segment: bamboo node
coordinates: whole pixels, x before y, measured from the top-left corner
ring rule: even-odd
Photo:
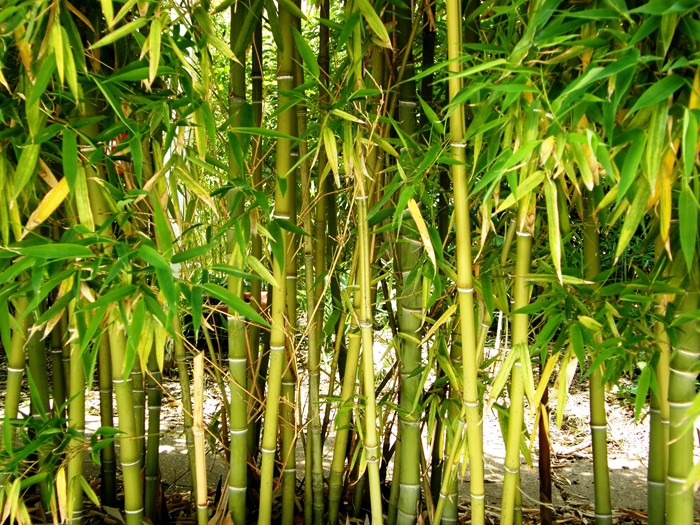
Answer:
[[[128,510],[126,509],[124,510],[125,514],[132,515],[139,515],[143,513],[144,509],[142,506],[140,509],[134,510]]]
[[[517,475],[520,473],[520,469],[519,468],[513,469],[509,467],[504,465],[504,470],[508,473],[512,475]]]
[[[466,142],[451,142],[450,145],[451,147],[460,148],[466,148],[467,146]]]
[[[264,447],[261,447],[260,449],[263,454],[273,454],[277,451],[276,450],[275,448],[272,449],[268,449]]]
[[[22,368],[13,368],[8,366],[8,368],[7,369],[9,373],[20,373],[20,374],[24,372],[24,369]]]
[[[271,345],[270,348],[271,351],[284,351],[285,347],[284,345]]]
[[[470,493],[470,495],[471,499],[476,500],[483,500],[485,499],[485,495],[484,494],[480,494]]]
[[[673,373],[684,377],[695,378],[697,377],[697,373],[695,372],[679,370],[675,368],[670,368],[670,371]]]
[[[470,288],[457,287],[458,292],[461,293],[472,294],[474,290],[474,289],[470,287]]]
[[[273,213],[273,215],[272,215],[274,219],[285,220],[290,220],[290,216],[286,214],[277,213]]]
[[[229,485],[228,488],[228,492],[231,493],[238,493],[245,492],[247,491],[247,487],[241,487]]]

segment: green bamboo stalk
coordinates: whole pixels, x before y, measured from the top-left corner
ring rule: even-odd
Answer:
[[[108,327],[111,355],[112,377],[113,389],[115,394],[119,423],[120,461],[125,489],[124,504],[127,525],[140,525],[143,518],[144,505],[143,498],[143,485],[140,466],[141,460],[141,437],[137,432],[137,423],[133,408],[134,404],[132,380],[125,372],[126,340],[124,328],[124,321],[118,310],[113,310],[110,314]]]
[[[423,314],[420,261],[421,243],[410,213],[406,210],[403,218],[401,236],[398,242],[398,264],[401,274],[400,281],[402,288],[398,294],[398,319],[401,332],[397,342],[400,371],[399,417],[400,465],[399,477],[396,473],[394,483],[399,484],[399,493],[397,523],[401,525],[413,525],[416,521],[421,489],[421,449],[420,422],[421,410],[419,397],[421,358],[421,326]],[[404,59],[405,66],[402,73],[408,80],[401,84],[398,103],[399,126],[408,137],[415,133],[416,113],[415,81],[411,80],[414,70],[410,37],[413,19],[409,3],[397,9],[397,46]]]
[[[477,349],[475,340],[474,311],[474,292],[471,247],[471,232],[466,164],[465,120],[463,104],[453,107],[450,117],[450,155],[455,162],[451,166],[451,171],[454,190],[456,241],[457,284],[463,355],[463,401],[466,407],[466,415],[468,450],[470,465],[470,493],[472,517],[472,525],[483,525],[485,520],[483,446],[482,426],[479,406]],[[447,0],[447,33],[449,72],[451,76],[448,83],[450,101],[454,100],[462,87],[461,78],[457,77],[462,68],[460,59],[462,55],[461,16],[460,2],[456,0]]]
[[[260,508],[258,523],[262,525],[269,524],[271,520],[274,466],[277,439],[278,419],[283,378],[288,365],[286,345],[285,315],[289,313],[287,308],[286,259],[289,254],[289,235],[285,229],[279,227],[276,241],[281,249],[277,251],[281,260],[273,260],[273,275],[275,279],[272,297],[272,326],[270,338],[270,356],[268,376],[268,391],[265,408],[261,451],[262,455],[261,469]],[[290,137],[295,135],[296,122],[293,108],[289,107],[290,100],[288,94],[294,88],[293,40],[293,14],[281,3],[278,18],[283,37],[283,46],[278,52],[278,107],[285,108],[278,116],[278,131]],[[276,169],[277,183],[275,189],[275,204],[274,219],[292,221],[291,196],[296,192],[289,179],[293,167],[292,156],[293,142],[287,138],[278,138],[276,148]],[[290,451],[283,449],[283,455]]]
[[[669,423],[668,388],[670,372],[671,342],[663,322],[657,321],[654,328],[658,359],[655,366],[656,390],[652,389],[650,393],[649,440],[649,450],[647,484],[647,509],[649,525],[664,525],[666,521],[666,480],[668,469]],[[666,315],[668,303],[673,298],[666,294],[662,294],[657,298],[656,311],[659,319],[663,319]],[[664,257],[664,245],[658,237],[655,248],[657,261]]]
[[[15,430],[10,422],[18,416],[23,375],[25,370],[25,348],[27,325],[27,319],[25,315],[28,304],[26,296],[20,295],[14,301],[14,314],[15,318],[11,338],[11,345],[7,352],[7,376],[5,392],[5,400],[2,427],[2,438],[0,442],[0,450],[11,450],[15,440]],[[4,492],[10,473],[0,473],[0,490]]]
[[[355,398],[357,379],[357,371],[359,366],[361,342],[361,337],[358,323],[355,316],[351,316],[351,321],[348,338],[347,358],[335,422],[336,433],[329,477],[328,509],[328,521],[330,525],[337,525],[339,521],[339,512],[343,489],[343,481],[345,474],[345,460]],[[355,292],[353,302],[355,308],[359,308],[359,293]]]
[[[607,422],[605,402],[604,365],[602,364],[590,372],[590,424],[592,437],[595,501],[595,519],[596,525],[603,525],[612,523],[612,510],[607,450]],[[583,235],[584,263],[584,275],[587,280],[593,281],[600,272],[599,229],[595,221],[594,200],[592,192],[587,192],[583,198],[584,208]]]
[[[249,421],[248,440],[248,449],[249,457],[256,458],[258,454],[259,437],[260,427],[258,418],[252,416],[259,409],[258,405],[264,391],[265,376],[260,371],[261,354],[260,349],[261,337],[260,328],[254,323],[249,323],[247,327],[252,364],[248,387],[250,394],[248,412]],[[263,121],[263,64],[262,19],[257,22],[254,30],[251,57],[251,71],[252,93],[251,100],[253,108],[255,126],[261,128]],[[256,134],[252,139],[252,170],[253,186],[258,190],[262,190],[263,178],[263,164],[262,137]],[[257,314],[262,312],[262,280],[253,279],[251,283],[251,305]],[[262,260],[262,239],[256,227],[251,230],[251,253],[257,260]]]
[[[207,525],[208,521],[207,486],[206,464],[205,441],[204,437],[205,429],[203,418],[204,388],[204,354],[200,352],[195,357],[193,361],[193,387],[194,391],[193,420],[193,432],[198,483],[195,491],[196,499],[196,513],[198,525]]]
[[[228,359],[230,374],[230,406],[229,410],[230,436],[230,469],[228,481],[229,511],[234,523],[244,523],[246,515],[248,436],[248,394],[247,390],[248,378],[248,357],[245,320],[237,311],[229,307],[228,314]],[[242,112],[246,102],[246,81],[245,72],[246,56],[245,51],[234,61],[230,61],[229,88],[229,118],[232,127],[237,128],[242,124]],[[226,244],[228,263],[232,268],[243,270],[245,253],[242,244],[242,234],[235,232],[235,226],[227,233]],[[235,50],[235,42],[243,30],[247,10],[251,8],[249,2],[234,2],[230,9],[231,50]],[[230,145],[229,164],[229,179],[235,182],[241,182],[243,175],[232,150],[240,146],[236,143]],[[227,196],[227,204],[233,217],[240,217],[243,212],[243,200],[237,197],[238,190],[233,189]],[[243,278],[229,275],[228,280],[228,289],[231,294],[243,298]]]
[[[324,509],[322,449],[321,432],[320,407],[321,334],[322,314],[316,294],[315,273],[315,250],[314,241],[311,236],[305,236],[303,241],[307,316],[308,363],[309,377],[309,398],[307,422],[307,453],[306,462],[309,475],[305,483],[311,490],[307,491],[311,499],[305,502],[305,508],[310,509],[311,523],[321,524],[323,521]],[[308,162],[305,160],[308,152],[305,138],[299,144],[301,160],[300,165],[303,229],[308,232],[312,232],[311,182]],[[298,105],[297,117],[298,137],[306,137],[306,116],[304,106]]]
[[[146,401],[145,390],[144,375],[141,369],[140,359],[136,359],[130,375],[133,392],[133,400],[134,402],[133,409],[136,425],[136,433],[139,450],[141,451],[140,458],[139,467],[143,469],[145,458],[145,405]]]
[[[104,334],[100,337],[98,349],[98,377],[100,404],[100,419],[102,427],[110,428],[114,427],[113,410],[113,402],[112,377],[108,335]],[[101,500],[105,506],[115,507],[117,503],[117,467],[114,443],[111,439],[108,444],[101,450]]]
[[[162,374],[158,366],[157,355],[159,349],[155,348],[156,340],[154,346],[149,355],[148,362],[148,373],[146,381],[148,408],[148,427],[146,439],[146,454],[144,480],[145,498],[145,516],[155,523],[159,520],[159,502],[162,506],[162,500],[159,458],[161,408],[162,392],[160,388],[162,381]]]
[[[61,329],[64,326],[65,312],[60,321],[51,333],[50,351],[51,355],[52,383],[52,391],[51,396],[53,400],[52,413],[57,417],[61,417],[64,415],[60,411],[66,400],[66,380],[63,371],[63,346],[62,337],[65,332]]]
[[[670,375],[668,389],[669,425],[667,487],[667,525],[690,525],[695,522],[695,492],[693,483],[689,481],[689,476],[694,464],[694,426],[688,416],[689,410],[696,396],[697,364],[700,360],[700,325],[695,311],[700,307],[700,270],[696,256],[681,289],[685,291],[676,297],[678,316],[688,315],[688,321],[680,325],[676,343],[674,346],[670,363]],[[681,269],[672,270],[677,276],[686,272],[684,259],[679,256],[674,262],[674,266]]]
[[[68,311],[70,360],[69,388],[68,393],[69,402],[68,407],[68,424],[71,429],[80,438],[71,440],[69,447],[69,454],[67,474],[70,511],[69,521],[73,524],[81,524],[83,513],[83,491],[79,480],[82,476],[84,451],[82,442],[85,432],[85,376],[80,348],[80,340],[77,334],[77,328],[74,310],[75,305],[71,304]]]

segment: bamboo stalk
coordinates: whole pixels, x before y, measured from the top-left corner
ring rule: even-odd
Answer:
[[[466,166],[465,117],[463,104],[453,107],[450,117],[450,154],[455,163],[450,166],[454,190],[456,243],[457,285],[463,356],[463,401],[466,407],[466,415],[468,450],[470,466],[470,496],[473,525],[483,525],[485,520],[483,448],[482,426],[479,405],[478,382],[478,372],[479,366],[475,339],[474,312],[474,292],[471,247],[471,230]],[[454,100],[462,87],[462,80],[457,75],[461,70],[462,43],[461,10],[460,2],[456,0],[447,0],[447,35],[449,71],[451,75],[448,85],[450,101]]]
[[[590,424],[592,437],[596,525],[603,525],[612,523],[612,510],[607,450],[607,420],[605,402],[604,365],[602,364],[590,372]],[[584,198],[583,246],[584,250],[584,275],[587,280],[593,281],[600,272],[600,262],[599,233],[594,214],[595,203],[591,192],[587,192]]]
[[[154,341],[154,347],[149,354],[148,363],[148,374],[146,380],[148,411],[148,427],[146,441],[144,482],[145,496],[145,515],[154,523],[158,522],[160,517],[159,513],[163,504],[163,495],[161,489],[161,481],[159,459],[161,405],[162,397],[162,392],[160,388],[162,381],[162,374],[158,367],[157,356],[159,350],[155,347],[157,343]]]
[[[204,393],[204,354],[200,352],[194,357],[193,364],[193,380],[194,396],[193,431],[195,454],[195,462],[197,473],[196,477],[198,482],[196,488],[196,509],[197,523],[200,525],[206,525],[208,522],[208,509],[206,459],[204,434],[205,430],[203,413]]]

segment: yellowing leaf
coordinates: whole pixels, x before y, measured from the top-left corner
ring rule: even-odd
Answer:
[[[149,36],[149,84],[152,84],[155,79],[160,61],[161,47],[161,20],[157,17],[152,20]]]
[[[336,185],[336,187],[341,187],[339,176],[338,157],[338,152],[335,137],[332,132],[328,127],[324,127],[323,132],[323,141],[327,159],[331,167]]]
[[[437,269],[437,265],[435,253],[430,237],[427,226],[423,218],[419,208],[415,200],[412,197],[407,203],[409,211],[418,229],[423,244],[426,250],[428,257],[433,265],[434,268]]]
[[[63,177],[59,182],[57,186],[53,188],[48,192],[28,219],[25,228],[26,232],[30,231],[45,221],[61,204],[65,199],[69,192],[67,177]]]

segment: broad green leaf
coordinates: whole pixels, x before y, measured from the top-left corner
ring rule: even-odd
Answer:
[[[12,249],[20,254],[41,259],[52,260],[79,259],[92,257],[93,253],[90,249],[84,246],[70,243],[46,243],[46,244],[16,247]]]
[[[173,255],[171,261],[173,263],[181,263],[188,260],[205,255],[211,251],[215,246],[211,244],[206,244],[178,252]]]
[[[650,195],[650,190],[646,182],[642,181],[637,188],[637,192],[633,200],[628,209],[619,237],[615,255],[615,265],[622,254],[627,248],[635,233],[639,224],[644,216],[648,199]]]
[[[306,39],[294,27],[294,32],[293,34],[297,49],[305,66],[311,74],[314,79],[320,79],[320,70],[316,55],[309,45]]]
[[[438,134],[443,135],[445,131],[444,130],[444,126],[440,119],[427,102],[426,102],[419,96],[418,98],[424,113],[427,119],[430,123],[435,129]]]
[[[260,260],[250,254],[247,258],[247,261],[253,271],[257,273],[262,279],[269,283],[278,288],[280,287],[279,283],[276,280],[271,272],[264,266]]]
[[[500,66],[507,64],[507,60],[500,58],[501,59],[490,60],[492,61],[483,62],[469,68],[463,70],[458,73],[451,75],[451,78],[459,78],[471,76],[486,70],[494,70]]]
[[[82,165],[78,167],[74,185],[74,201],[77,208],[80,224],[86,227],[89,231],[93,232],[95,230],[94,217],[92,213],[92,208],[90,202],[90,198],[87,183],[87,179],[84,167]]]
[[[698,124],[694,113],[687,108],[684,111],[683,125],[682,148],[682,154],[684,170],[684,177],[689,180],[696,166],[696,158],[698,147]]]
[[[138,287],[132,283],[128,285],[121,285],[110,290],[95,301],[86,306],[87,309],[97,309],[120,301],[136,293]]]
[[[547,177],[544,184],[547,214],[548,236],[553,263],[560,283],[562,282],[562,270],[561,266],[562,252],[562,240],[559,217],[559,209],[557,203],[557,191],[556,182]]]
[[[644,152],[647,136],[643,131],[638,131],[632,134],[630,144],[627,150],[622,168],[620,171],[620,178],[616,204],[619,205],[636,178],[638,170]]]
[[[637,382],[637,389],[635,394],[634,411],[634,420],[638,421],[641,414],[642,410],[646,405],[647,398],[649,391],[652,375],[652,367],[647,364],[642,371]]]
[[[526,177],[518,186],[516,191],[509,194],[500,204],[497,210],[499,212],[503,211],[515,205],[517,201],[525,197],[530,192],[534,190],[544,180],[545,176],[544,172],[542,170],[538,170]]]
[[[681,249],[688,269],[691,269],[695,254],[698,232],[698,203],[690,188],[686,185],[682,185],[678,202],[679,230]]]
[[[356,4],[364,18],[383,46],[387,48],[391,48],[391,42],[386,27],[372,5],[368,0],[356,0]]]
[[[156,250],[150,246],[144,244],[139,247],[138,251],[138,255],[146,262],[150,265],[155,268],[161,269],[169,271],[170,269],[170,265],[162,255]]]
[[[161,51],[161,22],[157,16],[152,19],[149,36],[149,84],[152,84],[156,78],[160,61]]]
[[[170,259],[173,255],[172,236],[171,228],[165,213],[157,196],[153,197],[152,201],[155,231],[157,243],[160,250],[166,259]]]
[[[113,26],[114,14],[114,10],[112,0],[99,0],[102,8],[102,12],[109,27]],[[97,504],[95,505],[98,507],[101,505]]]
[[[113,31],[90,46],[90,49],[96,49],[113,43],[120,39],[125,37],[137,31],[148,23],[149,19],[144,17],[138,17],[123,25]]]
[[[47,92],[47,88],[54,72],[56,69],[56,60],[53,52],[42,61],[30,92],[26,100],[26,106],[31,107],[35,105],[43,95]]]
[[[25,187],[30,181],[35,172],[40,150],[40,146],[33,144],[26,144],[21,150],[20,156],[15,173],[14,190],[12,196],[12,200],[15,200],[25,189]]]
[[[672,75],[664,77],[649,88],[639,97],[625,118],[628,118],[641,109],[645,108],[652,105],[667,99],[684,85],[686,84],[686,80],[681,75],[672,74]]]
[[[201,285],[202,289],[213,297],[225,303],[234,310],[244,317],[257,323],[265,327],[269,327],[269,324],[248,304],[241,298],[234,295],[226,289],[219,285],[211,283],[206,283]]]
[[[335,137],[333,133],[328,126],[324,126],[323,131],[323,142],[327,159],[331,167],[332,172],[334,176],[336,187],[341,187],[339,176],[338,152]]]
[[[78,151],[76,135],[70,128],[66,127],[63,131],[62,150],[62,163],[64,176],[67,180],[70,190],[73,192],[78,165]]]
[[[27,220],[25,227],[27,233],[41,224],[50,217],[53,212],[61,205],[69,193],[68,179],[64,176],[55,187],[49,190]]]

